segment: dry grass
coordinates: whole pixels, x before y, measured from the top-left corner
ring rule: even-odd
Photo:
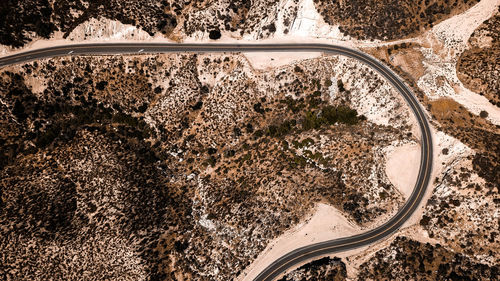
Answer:
[[[470,127],[469,128],[475,127],[490,131],[499,131],[490,122],[471,113],[456,101],[450,98],[441,98],[436,100],[430,101],[428,103],[430,107],[430,111],[434,119],[444,126],[450,129],[461,127],[464,128]]]

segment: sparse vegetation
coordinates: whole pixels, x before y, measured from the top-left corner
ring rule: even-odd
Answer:
[[[283,278],[279,279],[281,281],[294,281],[298,280],[305,281],[339,281],[347,279],[347,275],[346,266],[339,258],[332,258],[326,257],[321,259],[310,262],[285,275]]]
[[[500,184],[500,141],[498,137],[500,129],[488,121],[484,119],[477,118],[456,102],[451,99],[440,99],[430,103],[430,110],[434,118],[440,122],[444,131],[460,140],[476,151],[472,164],[474,169],[480,176],[486,180],[486,187],[490,190],[490,194],[496,193]]]
[[[336,58],[322,58],[326,63],[313,60],[281,70],[273,70],[246,76],[252,70],[240,55],[175,55],[171,54],[145,57],[85,57],[59,58],[23,65],[14,72],[1,72],[0,91],[2,98],[2,168],[0,177],[3,207],[0,220],[15,227],[0,239],[0,246],[20,261],[29,260],[33,268],[44,270],[45,276],[23,271],[23,263],[13,263],[8,275],[14,277],[50,279],[49,271],[71,279],[76,272],[54,267],[60,263],[75,268],[84,268],[93,275],[100,276],[98,264],[113,276],[120,273],[135,280],[144,277],[171,280],[183,275],[185,279],[199,279],[210,275],[210,279],[223,280],[238,275],[270,241],[300,221],[317,202],[326,202],[340,209],[355,223],[365,225],[393,209],[402,199],[383,175],[383,167],[375,165],[380,156],[378,149],[406,136],[397,129],[373,124],[358,114],[350,105],[351,89],[344,89],[336,100],[329,100],[324,81],[333,75],[330,65],[337,63]],[[370,173],[384,185],[383,204],[372,204],[381,198],[365,175]],[[225,74],[214,85],[202,79],[214,74],[214,69]],[[35,201],[51,201],[47,209],[34,206]],[[101,260],[85,267],[89,255]],[[130,259],[120,265],[119,253],[125,253]],[[55,248],[46,248],[43,241],[50,238]],[[76,207],[63,208],[63,202],[76,202]],[[44,254],[54,250],[61,251],[56,258]],[[35,227],[40,219],[49,231]],[[76,260],[65,254],[78,251]],[[28,258],[27,245],[35,245]],[[29,213],[32,219],[25,218],[21,213]],[[361,69],[354,74],[363,78]],[[225,242],[236,250],[222,246]],[[55,215],[60,211],[67,215]]]
[[[469,8],[478,2],[478,0],[449,0],[444,1],[440,0],[423,0],[415,1],[411,0],[401,1],[386,0],[382,1],[373,0],[367,1],[343,1],[315,0],[315,6],[323,17],[326,22],[332,25],[340,24],[340,31],[355,38],[364,40],[369,39],[390,40],[401,39],[406,37],[415,35],[425,29],[429,28],[443,20],[449,17],[459,13]]]
[[[107,18],[119,21],[124,24],[131,24],[145,31],[152,36],[160,33],[175,40],[198,31],[204,32],[212,39],[220,39],[221,31],[238,32],[242,35],[256,32],[262,21],[268,21],[268,25],[262,27],[259,33],[262,38],[274,33],[276,29],[274,22],[277,16],[275,10],[278,1],[229,1],[225,0],[211,1],[189,1],[113,0],[109,1],[103,0],[86,1],[80,0],[44,0],[40,1],[28,0],[7,0],[0,3],[0,44],[16,47],[21,47],[30,41],[35,37],[48,38],[58,31],[63,32],[65,38],[79,25],[92,18]],[[35,36],[27,35],[32,32]]]
[[[500,70],[498,59],[500,56],[500,10],[477,29],[476,29],[468,41],[472,48],[463,51],[457,64],[457,72],[458,76],[468,88],[486,97],[493,104],[500,107],[500,79],[498,73]]]
[[[439,244],[433,245],[428,243],[424,244],[404,237],[397,237],[390,246],[376,253],[374,257],[360,267],[359,280],[378,279],[383,279],[394,280],[402,278],[413,280],[413,279],[434,280],[495,280],[500,272],[498,266],[489,266],[478,263],[460,254],[448,250]]]

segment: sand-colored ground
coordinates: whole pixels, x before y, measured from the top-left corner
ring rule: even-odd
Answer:
[[[423,62],[426,73],[418,80],[417,84],[430,98],[434,99],[442,97],[449,97],[461,104],[471,112],[477,115],[483,110],[487,111],[489,115],[487,119],[494,124],[500,125],[500,109],[489,102],[487,98],[471,91],[464,86],[457,76],[456,65],[459,56],[468,46],[468,40],[475,29],[483,22],[492,16],[500,4],[500,0],[483,0],[473,7],[461,14],[446,20],[438,24],[428,32],[422,36],[421,41],[422,46],[421,51],[424,56]]]
[[[435,35],[444,45],[444,47],[449,49],[453,52],[461,53],[467,46],[467,43],[471,35],[477,27],[494,14],[500,4],[500,0],[483,0],[463,13],[450,18],[438,24],[429,32]],[[454,55],[457,53],[453,53],[449,55]]]
[[[458,161],[459,161],[471,153],[471,149],[458,140],[440,131],[431,128],[433,143],[434,160],[430,179],[431,179],[430,183],[418,209],[414,213],[410,219],[405,222],[404,227],[408,227],[419,223],[423,213],[425,205],[432,194],[437,185],[433,183],[436,178],[441,178],[444,173]],[[447,153],[443,151],[447,149]]]
[[[322,37],[339,39],[341,40],[345,38],[345,37],[340,31],[338,26],[331,26],[326,23],[316,9],[313,0],[303,0],[299,2],[298,8],[299,7],[297,15],[291,26],[290,35],[299,36],[307,36]]]
[[[272,242],[256,260],[237,280],[250,280],[275,259],[284,254],[296,248],[312,243],[340,237],[350,236],[367,230],[357,228],[347,221],[338,210],[324,204],[319,204],[316,212],[312,217]],[[427,231],[421,228],[419,224],[425,206],[433,191],[434,185],[430,184],[420,205],[413,215],[403,226],[400,230],[384,240],[369,246],[344,252],[333,254],[332,256],[342,257],[347,267],[348,278],[355,278],[360,265],[367,261],[378,251],[388,246],[397,236],[405,236],[420,242],[435,244],[442,241],[429,238]],[[434,165],[431,180],[445,173],[447,168],[470,153],[470,149],[458,140],[443,133],[432,129],[434,145]],[[397,172],[400,168],[395,165],[399,164],[407,170],[413,163],[417,165],[409,174],[416,173],[418,168],[420,149],[416,144],[409,143],[404,145],[395,147],[388,155],[388,173]],[[401,189],[404,195],[411,193],[415,179],[413,179],[412,184],[405,190]],[[393,181],[400,184],[404,176]],[[378,220],[378,224],[383,223],[387,218]],[[443,154],[445,148],[449,151]],[[407,174],[407,181],[411,176]]]
[[[99,19],[91,18],[91,19],[79,25],[69,34],[68,39],[77,41],[103,39],[127,39],[144,41],[145,40],[151,40],[153,37],[146,32],[132,25],[124,24],[119,21],[105,18]]]
[[[485,109],[490,113],[488,119],[495,124],[500,124],[500,111],[489,103],[485,98],[465,88],[456,76],[456,56],[466,47],[467,41],[474,29],[491,15],[499,4],[500,0],[483,0],[477,5],[462,14],[451,18],[437,25],[426,35],[436,38],[445,48],[445,54],[439,52],[434,54],[434,46],[427,46],[421,50],[425,57],[424,69],[429,75],[419,75],[419,86],[432,98],[448,96],[454,99],[476,114]],[[269,245],[237,280],[251,280],[266,266],[278,257],[296,248],[313,243],[354,234],[362,231],[351,224],[337,209],[325,204],[319,204],[311,217],[291,230],[270,243]],[[262,43],[283,42],[317,42],[341,44],[353,47],[354,43],[345,42],[337,27],[323,25],[310,8],[314,6],[312,0],[304,0],[296,21],[288,36],[280,35],[272,39],[262,41]],[[395,148],[388,156],[386,167],[387,176],[406,198],[413,190],[420,158],[420,148],[414,144],[408,144]],[[81,32],[91,31],[85,42],[121,42],[147,38],[130,38],[135,32],[127,24],[111,30],[100,29],[86,22],[73,37],[74,41],[57,37],[50,40],[37,40],[27,45],[23,50],[76,43],[83,39]],[[435,156],[434,170],[432,179],[439,175],[454,161],[470,149],[457,140],[439,132],[434,134]],[[251,53],[245,55],[254,68],[263,69],[280,66],[320,55],[319,53]],[[420,220],[423,207],[421,207],[405,225],[406,227],[392,236],[412,234],[412,239],[427,241],[426,233],[415,225]],[[357,252],[364,257],[363,261],[378,249],[388,245],[392,241],[392,237],[366,251],[358,250],[348,252]],[[224,35],[219,41],[192,39],[185,42],[236,42],[236,39]],[[165,37],[148,38],[148,42],[170,42]],[[376,41],[372,43],[357,42],[358,46],[392,44]],[[4,55],[20,51],[3,48],[0,53]],[[446,79],[444,85],[437,82],[440,76]],[[441,152],[444,147],[450,151],[445,155]],[[433,187],[431,183],[427,194],[431,195]],[[348,264],[349,271],[354,263]],[[425,206],[425,198],[420,206]],[[354,264],[361,264],[360,260]],[[374,118],[369,114],[370,120]],[[415,227],[419,229],[416,233]]]
[[[322,53],[316,52],[253,52],[251,53],[243,53],[247,58],[254,69],[260,70],[269,69],[282,66],[291,64],[302,60],[315,58],[321,56]]]
[[[405,223],[401,229],[389,237],[384,240],[364,248],[342,253],[336,256],[345,257],[345,261],[347,268],[348,278],[356,278],[359,266],[368,260],[378,251],[389,246],[396,237],[401,236],[405,236],[417,241],[434,244],[442,241],[429,238],[428,233],[419,224],[426,205],[428,200],[431,196],[435,187],[432,183],[435,178],[440,176],[452,165],[470,153],[470,149],[458,140],[439,131],[431,128],[434,147],[434,154],[433,171],[431,177],[431,182],[418,209],[414,213]],[[405,150],[411,150],[411,143],[403,146],[398,147],[394,150],[395,156],[402,156],[396,154],[401,153]],[[448,149],[447,154],[443,153],[443,149]]]
[[[386,166],[386,172],[388,177],[392,184],[394,184],[406,199],[410,196],[413,190],[418,175],[420,160],[420,147],[416,144],[409,143],[402,146],[396,147],[388,155]]]
[[[311,244],[337,238],[349,236],[361,232],[358,228],[347,220],[337,209],[329,205],[320,203],[312,216],[291,230],[271,242],[268,246],[250,266],[236,280],[252,280],[267,266],[272,262],[281,256],[297,248]]]

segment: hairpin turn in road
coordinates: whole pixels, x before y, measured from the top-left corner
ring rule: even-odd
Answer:
[[[421,133],[421,157],[418,177],[412,193],[401,209],[385,223],[375,228],[353,236],[321,242],[305,246],[291,251],[276,260],[263,270],[254,280],[259,281],[268,281],[273,280],[288,270],[311,259],[337,252],[349,250],[368,245],[387,237],[396,231],[410,218],[421,202],[430,180],[432,166],[433,148],[430,127],[423,111],[416,98],[404,82],[387,67],[372,57],[360,51],[336,45],[291,43],[292,44],[202,44],[142,43],[99,43],[97,44],[75,44],[34,50],[0,58],[0,67],[39,59],[70,55],[99,55],[122,54],[168,53],[185,52],[201,53],[240,52],[320,52],[331,54],[343,55],[358,60],[376,71],[391,83],[402,96],[410,107],[417,120]]]

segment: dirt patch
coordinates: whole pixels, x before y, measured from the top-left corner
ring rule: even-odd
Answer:
[[[403,52],[398,52],[391,57],[391,59],[395,66],[401,67],[405,72],[409,73],[416,82],[424,74],[425,70],[423,63],[423,56],[421,52],[417,49],[413,48],[409,48],[402,51]]]
[[[254,52],[252,53],[243,53],[247,58],[254,69],[262,70],[269,69],[282,66],[303,60],[321,56],[321,53],[303,52],[294,52],[282,53],[274,52],[268,53]]]
[[[478,118],[457,102],[450,98],[440,98],[440,99],[429,101],[429,107],[431,115],[446,128],[481,128],[488,131],[497,132],[499,128],[483,118]],[[487,143],[479,142],[470,147],[484,149],[486,144]],[[472,144],[472,140],[461,139],[461,141],[467,144]]]
[[[420,147],[414,144],[407,144],[396,148],[388,155],[388,159],[386,165],[386,173],[390,180],[399,190],[403,194],[405,198],[409,198],[413,190],[418,174],[420,159]]]

